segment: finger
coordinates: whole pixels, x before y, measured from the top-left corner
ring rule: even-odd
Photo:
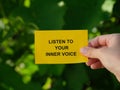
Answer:
[[[99,62],[94,63],[90,66],[92,70],[93,69],[98,69],[103,68],[103,67],[102,63],[98,61]]]
[[[94,63],[98,62],[100,60],[96,59],[90,58],[89,58],[87,63],[86,61],[86,65],[89,66],[93,64]]]
[[[99,36],[94,39],[92,39],[89,43],[90,46],[94,47],[107,46],[109,45],[109,41],[111,37],[111,35],[101,35],[103,36]]]

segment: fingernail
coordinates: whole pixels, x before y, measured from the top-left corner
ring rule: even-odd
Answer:
[[[81,48],[80,51],[81,53],[86,54],[88,50],[85,46],[84,48]]]

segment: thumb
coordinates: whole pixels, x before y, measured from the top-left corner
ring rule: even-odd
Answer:
[[[82,54],[90,58],[99,58],[100,54],[101,54],[100,50],[95,48],[89,47],[83,47],[85,48],[81,48],[80,51]]]

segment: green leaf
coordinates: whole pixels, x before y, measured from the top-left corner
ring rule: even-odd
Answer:
[[[86,0],[82,1],[84,0],[64,0],[66,3],[66,5],[68,8],[65,15],[64,20],[65,18],[65,24],[64,29],[86,29],[90,30],[97,25],[100,21],[101,19],[102,21],[102,12],[101,7],[104,1],[105,0],[91,0],[93,1]]]
[[[54,76],[58,76],[62,75],[63,71],[65,67],[65,65],[39,65],[39,72],[41,76],[49,74],[51,77],[51,75]]]
[[[18,7],[12,14],[12,16],[18,16],[18,15],[22,17],[25,21],[29,22],[33,22],[38,25],[40,29],[46,29],[44,30],[55,29],[62,29],[63,23],[64,25],[63,17],[66,9],[64,8],[66,7],[59,7],[58,2],[57,0],[34,0],[30,2],[32,3],[30,8],[29,9],[24,7]]]
[[[66,67],[63,75],[64,77],[65,82],[66,80],[66,90],[85,90],[83,88],[86,86],[89,81],[89,76],[88,76],[86,71],[85,68],[84,64],[77,64],[73,65],[67,65],[67,67]]]
[[[114,6],[113,11],[113,16],[118,17],[116,18],[120,18],[120,10],[119,12],[120,8],[120,0],[117,0]]]
[[[49,68],[49,73],[50,73],[55,76],[61,76],[65,67],[65,65],[51,65],[50,70]]]
[[[14,69],[14,68],[8,66],[4,64],[1,65],[0,63],[0,73],[1,71],[0,76],[0,88],[2,84],[3,85],[7,88],[8,86],[8,89],[7,90],[10,88],[13,88],[15,90],[42,90],[40,88],[42,87],[38,84],[40,83],[35,83],[31,82],[27,84],[24,84],[21,77]]]

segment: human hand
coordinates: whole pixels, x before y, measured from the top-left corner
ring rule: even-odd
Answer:
[[[86,64],[92,68],[93,69],[97,69],[105,67],[107,69],[111,72],[116,75],[117,78],[120,82],[120,34],[108,34],[110,35],[105,35],[99,36],[90,41],[88,47],[81,48],[81,50],[80,50],[83,55],[89,58],[88,62]]]

